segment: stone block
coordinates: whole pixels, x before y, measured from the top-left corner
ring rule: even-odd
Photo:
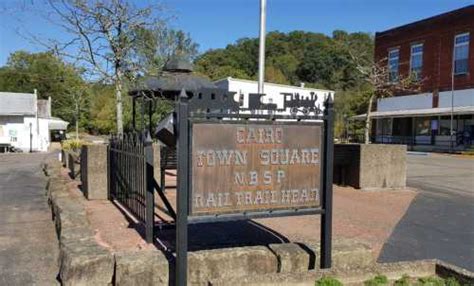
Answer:
[[[52,198],[53,195],[57,195],[59,193],[65,193],[67,186],[66,187],[67,182],[65,179],[60,176],[52,176],[48,181],[47,186],[46,193],[49,199],[53,199]]]
[[[368,267],[375,264],[374,254],[368,245],[355,240],[344,239],[342,240],[333,240],[332,247],[332,268],[339,269],[351,269]],[[320,269],[320,245],[318,242],[313,244],[307,244],[304,246],[308,251],[313,252],[316,258],[313,265],[310,265],[310,269]]]
[[[308,272],[309,268],[310,258],[310,254],[297,244],[291,243],[285,243],[283,244],[270,244],[269,247],[274,253],[278,259],[278,272],[283,273]]]
[[[278,262],[277,258],[267,247],[261,246],[253,246],[251,247],[245,247],[221,249],[197,251],[188,253],[188,280],[190,284],[203,285],[207,285],[208,281],[219,278],[238,277],[255,274],[277,273],[278,267]]]
[[[406,188],[406,173],[407,169],[406,164],[406,145],[365,144],[362,144],[360,154],[361,159],[360,166],[360,188],[368,190],[371,189],[383,189],[385,188],[394,189]]]
[[[67,168],[69,169],[69,176],[73,179],[75,179],[79,173],[79,155],[76,153],[72,152],[68,152],[68,164]]]
[[[75,225],[77,226],[70,226],[62,228],[59,237],[58,237],[60,241],[67,244],[67,243],[72,242],[86,242],[91,243],[95,241],[94,234],[90,227],[82,225],[81,226]]]
[[[59,267],[60,265],[59,275],[62,285],[111,285],[114,271],[114,260],[113,255],[103,248],[98,246],[95,242],[89,241],[74,241],[76,242],[69,241],[66,243],[61,240],[60,244]]]
[[[62,166],[65,167],[67,166],[67,152],[63,149],[61,149],[61,158]]]
[[[149,251],[122,252],[115,254],[115,285],[120,286],[125,285],[129,286],[164,285],[169,285],[169,263],[163,253],[157,250],[153,250]]]
[[[343,185],[349,185],[355,188],[366,190],[389,189],[401,189],[406,187],[406,145],[367,144],[335,144],[334,153],[334,182]]]
[[[108,174],[107,172],[108,164],[107,145],[101,144],[94,144],[92,145],[86,145],[82,146],[81,157],[81,173],[82,189],[87,199],[92,200],[108,200]]]
[[[83,227],[88,225],[88,221],[83,207],[68,196],[63,196],[52,199],[52,209],[57,235],[60,240],[64,229],[68,228],[72,228]]]
[[[61,162],[55,159],[52,159],[50,158],[46,160],[43,165],[43,170],[44,170],[46,175],[49,176],[54,175],[52,174],[58,173],[58,175],[60,171],[62,167],[62,166]]]

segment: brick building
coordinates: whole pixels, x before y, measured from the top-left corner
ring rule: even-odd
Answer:
[[[420,80],[421,90],[416,94],[397,94],[393,97],[379,99],[373,116],[374,120],[373,129],[374,141],[378,143],[404,143],[417,148],[434,149],[464,149],[469,147],[474,138],[474,5],[466,7],[375,34],[375,61],[387,63],[389,70],[389,80],[396,82],[401,76],[405,77],[411,74],[415,79]]]

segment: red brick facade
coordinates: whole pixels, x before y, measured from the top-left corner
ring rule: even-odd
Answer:
[[[470,33],[468,68],[468,74],[456,75],[454,81],[455,90],[462,89],[474,88],[474,5],[463,8],[399,27],[382,32],[376,33],[375,42],[375,61],[387,59],[389,50],[395,48],[399,48],[399,73],[406,76],[409,73],[410,65],[411,44],[423,43],[423,64],[421,76],[424,80],[421,92],[431,92],[436,93],[442,91],[451,90],[452,72],[451,72],[454,41],[455,36],[459,34],[466,33]],[[438,105],[434,101],[433,106]]]

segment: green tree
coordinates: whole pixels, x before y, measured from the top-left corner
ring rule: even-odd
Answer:
[[[136,46],[134,47],[134,51],[141,69],[140,73],[151,76],[157,76],[165,64],[173,57],[179,57],[192,62],[196,57],[198,53],[198,49],[199,45],[192,40],[189,34],[187,34],[180,30],[171,29],[163,25],[160,25],[149,29],[141,27],[137,28],[136,32]]]
[[[92,78],[99,78],[115,87],[116,129],[119,134],[123,133],[124,120],[123,116],[124,102],[122,95],[128,77],[133,77],[141,69],[134,51],[137,39],[137,29],[153,29],[164,22],[161,20],[162,12],[161,6],[156,3],[137,5],[131,1],[121,0],[110,1],[102,0],[65,0],[61,1],[47,0],[47,10],[44,16],[64,31],[62,39],[54,39],[47,41],[42,41],[46,46],[62,56],[80,64],[89,72]]]
[[[85,84],[81,76],[81,72],[71,65],[66,63],[50,52],[30,53],[23,51],[18,51],[11,54],[8,59],[6,66],[0,68],[0,90],[4,91],[32,93],[34,89],[37,89],[39,98],[44,100],[51,96],[52,102],[52,114],[65,120],[72,123],[76,123],[76,112],[74,108],[75,104],[73,90],[84,90]],[[81,98],[80,104],[83,108],[82,110],[86,107],[87,95]]]
[[[367,33],[350,33],[336,29],[330,36],[324,34],[301,31],[293,31],[288,33],[274,32],[267,33],[266,50],[266,70],[265,79],[271,82],[298,85],[303,82],[309,87],[331,89],[336,91],[335,103],[336,119],[336,136],[340,137],[347,128],[350,116],[366,112],[370,97],[368,91],[373,90],[363,74],[359,70],[359,65],[354,62],[351,54],[357,54],[362,60],[364,67],[369,67],[373,58],[374,39],[372,35]],[[256,80],[258,69],[258,38],[243,38],[225,48],[210,50],[197,57],[195,61],[196,70],[214,80],[224,78],[229,76],[239,78]],[[351,122],[350,130],[354,126]]]

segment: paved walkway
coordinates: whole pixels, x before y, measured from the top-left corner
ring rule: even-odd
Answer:
[[[41,162],[45,155],[41,154],[0,154],[0,285],[59,285],[56,281],[58,246],[50,211],[44,194],[46,181],[40,167]]]
[[[420,192],[413,202],[405,215],[395,229],[390,238],[383,248],[380,258],[383,262],[429,258],[438,258],[474,271],[474,159],[442,155],[408,155],[408,161],[407,184],[412,187],[418,188]]]

